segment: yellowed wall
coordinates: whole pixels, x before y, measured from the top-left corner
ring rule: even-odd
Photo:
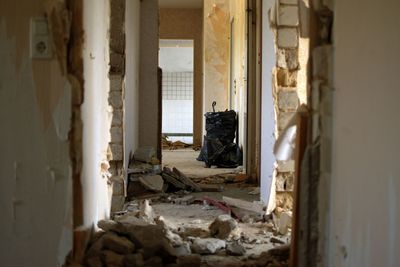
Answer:
[[[204,3],[204,78],[204,90],[203,103],[205,112],[213,110],[212,109],[211,105],[213,101],[217,101],[217,110],[224,110],[229,108],[228,90],[229,86],[229,11],[229,1],[225,0],[205,0]]]
[[[202,135],[202,129],[203,107],[202,103],[203,97],[203,13],[202,9],[188,9],[160,9],[160,39],[194,39],[194,106],[193,113],[194,111],[193,137],[194,145],[201,145]]]

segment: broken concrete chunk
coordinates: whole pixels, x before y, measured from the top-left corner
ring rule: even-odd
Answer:
[[[229,237],[230,234],[237,226],[238,225],[235,219],[233,219],[230,215],[224,214],[219,216],[214,220],[214,222],[209,226],[210,234],[213,236],[221,239],[225,239]]]
[[[177,262],[179,266],[184,267],[200,267],[201,265],[201,256],[197,254],[190,254],[192,255],[183,256],[179,256]]]
[[[162,267],[164,266],[163,261],[164,260],[160,257],[158,256],[154,256],[156,257],[153,257],[148,260],[144,263],[143,267]]]
[[[124,261],[125,266],[129,266],[136,267],[142,266],[144,265],[144,261],[143,256],[141,253],[138,253],[134,254],[130,254],[125,256]]]
[[[161,226],[157,225],[149,225],[145,226],[135,225],[127,225],[127,234],[136,247],[141,248],[145,248],[144,251],[145,252],[144,257],[146,259],[152,255],[157,255],[162,257],[167,263],[176,258],[175,251],[171,245],[170,245],[168,240],[165,236],[164,230]]]
[[[226,251],[228,255],[237,256],[243,256],[246,252],[246,248],[245,250],[244,246],[237,242],[233,243],[231,243],[227,244]]]
[[[152,207],[150,206],[149,202],[150,201],[146,199],[142,201],[141,201],[139,205],[139,216],[145,221],[149,223],[154,223],[154,221],[155,215]]]
[[[149,146],[142,146],[144,147],[139,147],[134,153],[134,159],[140,161],[148,163],[150,163],[153,157],[155,157],[156,153],[155,149],[153,147]]]
[[[189,195],[181,198],[178,198],[174,199],[174,203],[180,205],[188,205],[194,202],[195,198],[194,196]]]
[[[108,231],[113,231],[118,225],[118,223],[112,220],[100,220],[97,224],[98,227],[103,230],[107,232]]]
[[[176,255],[179,256],[184,256],[189,255],[191,254],[191,250],[190,245],[188,242],[183,242],[181,245],[174,247],[176,252]]]
[[[225,248],[227,243],[223,240],[218,239],[214,238],[207,238],[203,239],[197,238],[193,240],[193,242],[191,248],[194,253],[201,254],[214,254],[220,250]]]
[[[93,267],[102,267],[103,265],[101,260],[99,256],[95,256],[97,257],[92,257],[85,260],[86,261],[86,265],[84,266]]]
[[[147,175],[145,176],[141,176],[138,178],[140,182],[146,189],[156,192],[162,192],[163,190],[164,181],[162,177],[159,175]]]
[[[123,265],[124,256],[108,250],[103,250],[101,256],[102,261],[105,266],[120,266],[122,267]]]
[[[128,239],[126,237],[118,236],[115,234],[110,233],[106,233],[103,238],[103,247],[114,252],[121,254],[127,254],[132,253],[135,249],[135,247],[133,243]]]
[[[270,238],[271,243],[283,244],[287,244],[286,243],[283,239],[276,237],[274,237],[274,236]]]
[[[292,212],[288,211],[286,212],[284,212],[280,215],[278,223],[278,232],[283,235],[287,234],[289,228],[291,227],[292,223]]]
[[[166,238],[170,241],[170,243],[173,247],[180,246],[181,246],[183,242],[181,237],[177,234],[176,234],[169,230],[167,230],[165,234]]]

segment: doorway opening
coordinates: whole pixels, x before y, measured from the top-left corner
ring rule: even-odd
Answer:
[[[160,40],[159,60],[159,64],[162,71],[162,133],[163,137],[172,142],[179,141],[188,145],[193,145],[193,73],[194,69],[193,60],[194,55],[193,40]]]

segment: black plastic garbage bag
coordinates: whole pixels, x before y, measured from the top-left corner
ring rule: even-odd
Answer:
[[[214,166],[228,168],[233,168],[242,165],[242,152],[239,146],[234,143],[237,127],[237,115],[235,111],[231,110],[232,111],[216,112],[208,112],[205,114],[206,120],[206,132],[207,130],[202,149],[197,159],[200,161],[204,161],[207,167]]]
[[[220,139],[221,142],[225,144],[234,142],[237,125],[236,112],[232,110],[231,111],[217,112],[208,112],[205,114],[206,122],[206,127],[207,137]]]

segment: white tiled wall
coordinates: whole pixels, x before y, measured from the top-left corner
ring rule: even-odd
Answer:
[[[162,121],[162,133],[193,133],[193,72],[164,72],[162,80],[162,93],[163,91],[162,110],[163,114]],[[175,141],[179,140],[188,143],[193,143],[193,137],[169,137],[170,141]]]

